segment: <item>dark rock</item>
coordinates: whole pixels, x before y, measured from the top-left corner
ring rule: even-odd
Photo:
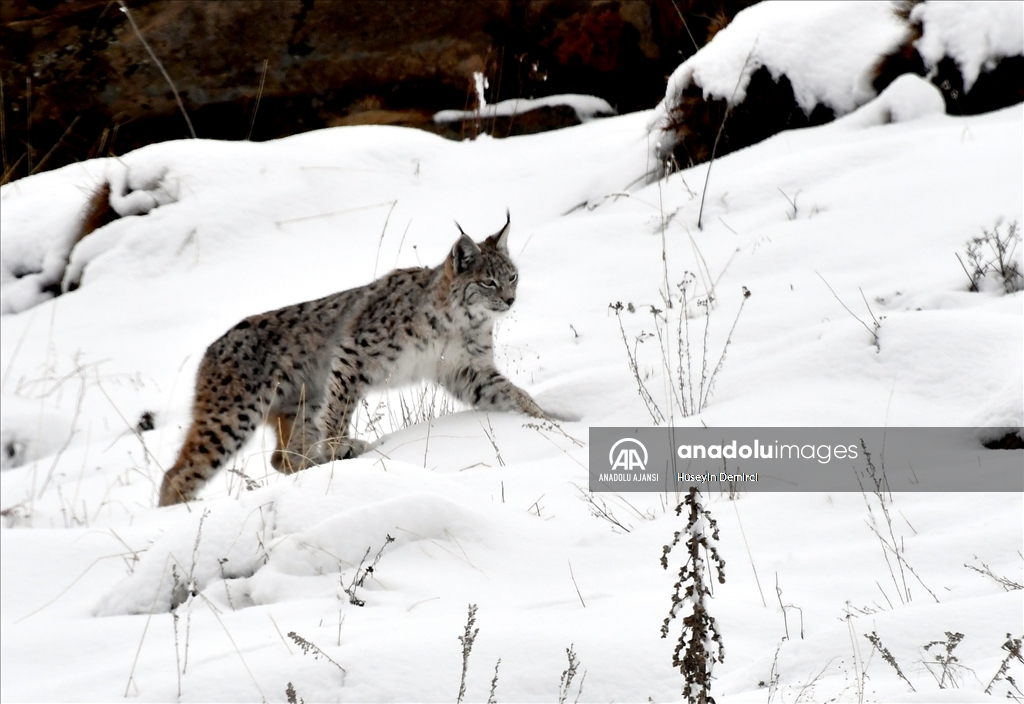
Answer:
[[[1012,431],[1000,437],[984,443],[985,448],[998,450],[1017,450],[1024,449],[1024,440],[1020,431]]]
[[[994,111],[1024,101],[1024,56],[1004,57],[993,69],[982,71],[968,92],[964,92],[964,78],[955,60],[947,56],[940,60],[929,80],[941,90],[945,101],[947,114],[958,115],[971,115]],[[898,50],[882,58],[876,68],[872,86],[879,93],[900,75],[910,73],[927,77],[929,73],[924,61],[912,43],[920,36],[920,28],[915,28],[915,32]]]
[[[675,168],[684,168],[710,160],[713,151],[718,157],[754,144],[785,130],[823,124],[835,119],[833,110],[819,103],[808,116],[797,103],[790,80],[783,74],[776,82],[766,67],[762,66],[752,74],[744,101],[734,106],[726,119],[727,103],[725,99],[704,100],[701,86],[691,85],[684,90],[679,101],[670,114],[671,122],[667,130],[673,131],[675,144],[671,153]]]
[[[489,80],[487,103],[573,92],[598,95],[622,112],[652,107],[663,97],[666,76],[751,0],[431,0],[247,0],[243,2],[208,2],[197,0],[130,0],[129,9],[142,34],[174,82],[199,138],[266,140],[331,125],[378,122],[418,127],[457,137],[450,128],[434,126],[430,115],[439,110],[476,108],[472,74],[481,71]],[[50,152],[46,169],[88,158],[124,152],[152,142],[187,137],[190,133],[168,84],[115,2],[104,0],[3,0],[0,4],[0,76],[3,88],[3,159],[5,180],[25,176]],[[494,124],[496,134],[515,134],[545,120],[520,116],[507,125]],[[555,109],[547,123],[561,124]]]
[[[754,144],[784,130],[819,125],[832,121],[836,116],[831,108],[819,103],[808,115],[796,103],[790,79],[783,74],[776,82],[764,66],[753,74],[743,102],[733,106],[726,119],[727,103],[725,99],[704,99],[702,86],[691,85],[684,89],[678,101],[669,111],[669,121],[666,130],[671,136],[669,143],[674,144],[669,155],[668,169],[685,168]],[[908,23],[909,32],[902,45],[887,56],[881,57],[873,69],[872,87],[878,94],[902,74],[910,73],[926,77],[943,92],[947,114],[968,115],[991,111],[1024,101],[1024,56],[1002,58],[994,67],[981,73],[969,92],[964,93],[964,79],[955,61],[945,56],[931,71],[913,44],[922,37],[922,27],[909,19],[914,3],[898,5],[898,16]]]
[[[946,113],[956,115],[970,115],[993,111],[1015,104],[1024,102],[1024,56],[1015,56],[1002,59],[992,70],[981,72],[970,91],[965,93],[963,89],[964,83],[963,77],[955,61],[948,57],[943,58],[938,64],[936,73],[930,80],[941,89],[946,103]]]

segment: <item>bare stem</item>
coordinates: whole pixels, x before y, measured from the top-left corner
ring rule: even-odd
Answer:
[[[118,4],[128,20],[133,30],[148,53],[160,71],[170,87],[180,110],[187,124],[190,134],[193,139],[197,137],[191,121],[186,111],[176,87],[163,65],[157,57],[154,52],[141,33],[126,5],[124,0],[118,0]]]

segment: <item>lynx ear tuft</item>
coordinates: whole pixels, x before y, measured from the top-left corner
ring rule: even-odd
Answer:
[[[508,251],[507,242],[510,231],[510,213],[507,209],[506,214],[506,222],[502,229],[497,233],[487,238],[486,242],[503,254],[508,255]]]
[[[450,256],[453,268],[455,274],[460,274],[473,269],[480,265],[482,258],[481,251],[477,244],[466,234],[464,232],[453,247]]]

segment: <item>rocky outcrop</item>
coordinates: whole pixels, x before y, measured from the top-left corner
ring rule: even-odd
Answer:
[[[784,130],[824,124],[871,101],[900,76],[909,73],[924,77],[942,92],[948,115],[967,115],[994,110],[1024,101],[1021,3],[979,2],[899,2],[891,3],[809,3],[803,8],[766,2],[743,12],[711,43],[675,70],[653,125],[662,131],[655,153],[667,170],[685,168],[757,143]]]
[[[480,72],[489,80],[487,102],[581,92],[602,97],[621,113],[654,106],[664,94],[665,76],[750,0],[491,0],[482,3],[459,0],[247,0],[243,2],[209,2],[198,0],[127,0],[131,16],[177,88],[198,137],[264,140],[326,126],[375,123],[415,126],[458,138],[465,130],[432,122],[436,110],[475,108],[473,73]],[[151,142],[186,137],[190,134],[168,83],[115,2],[104,0],[4,0],[0,5],[4,131],[3,148],[4,170],[7,180],[86,158],[124,152]],[[567,111],[549,110],[551,121],[538,116],[501,127],[501,135],[565,125]]]
[[[897,14],[906,21],[910,30],[901,46],[883,58],[875,68],[874,88],[880,92],[902,73],[911,73],[926,77],[942,91],[948,115],[970,115],[993,111],[1024,101],[1024,57],[1021,37],[1023,16],[1020,9],[989,2],[957,7],[958,3],[897,2]],[[971,29],[956,27],[965,21]]]

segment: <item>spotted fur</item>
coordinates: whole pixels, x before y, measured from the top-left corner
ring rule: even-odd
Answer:
[[[514,385],[495,368],[493,356],[493,323],[514,304],[518,274],[506,248],[510,225],[508,220],[502,230],[477,244],[463,232],[445,261],[438,267],[396,270],[365,286],[253,316],[238,323],[208,348],[198,370],[192,422],[175,465],[165,473],[159,499],[161,507],[191,500],[200,487],[245,443],[261,423],[267,423],[277,432],[278,444],[270,462],[278,471],[290,473],[330,460],[353,457],[365,451],[367,444],[348,435],[353,410],[368,391],[426,379],[436,381],[461,401],[483,410],[514,411],[541,418],[547,416],[527,393]]]

